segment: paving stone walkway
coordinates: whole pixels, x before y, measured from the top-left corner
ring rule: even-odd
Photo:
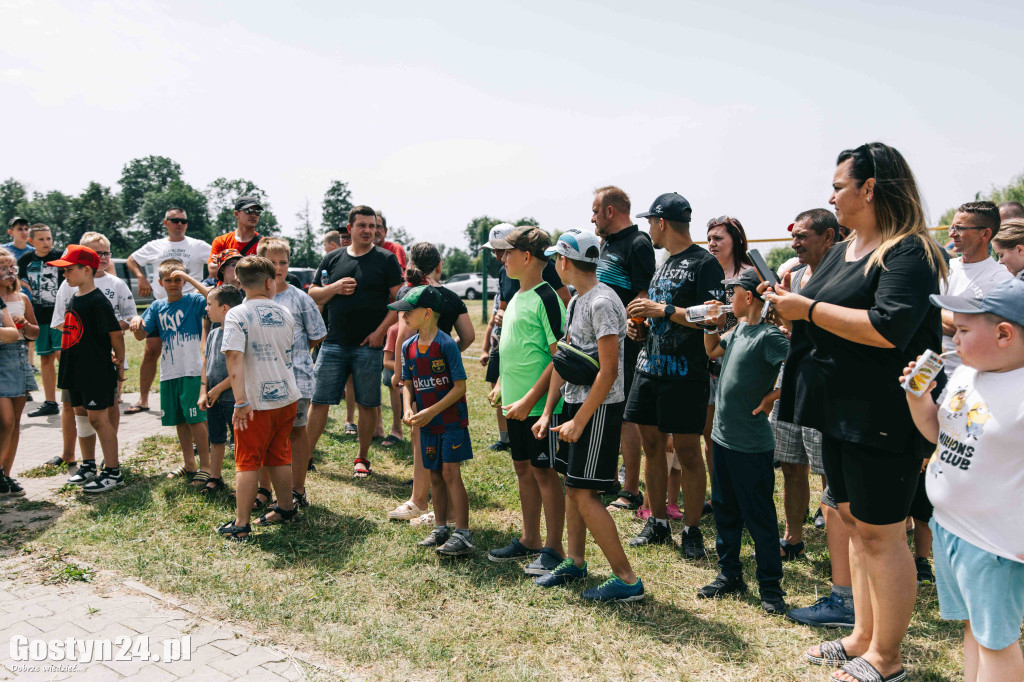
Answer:
[[[0,679],[35,680],[78,680],[94,682],[109,680],[210,680],[256,680],[261,681],[355,679],[319,665],[300,653],[261,644],[256,636],[232,624],[210,621],[195,609],[146,586],[102,570],[92,570],[92,581],[53,582],[53,564],[65,559],[20,554],[11,550],[0,561]],[[13,477],[61,453],[60,416],[33,419],[23,418],[21,439]],[[119,439],[122,456],[130,456],[133,447],[146,436],[175,431],[160,425],[159,411],[122,416]],[[21,500],[47,501],[66,480],[66,474],[47,478],[19,478],[27,497],[4,499],[5,506],[18,505]],[[101,647],[89,662],[66,658],[68,638],[76,642],[75,658],[82,658],[80,647],[110,641],[110,657]],[[3,526],[47,522],[46,515],[34,510],[31,519],[9,512],[2,515]],[[40,647],[43,641],[47,648],[42,660],[32,660],[32,646]],[[49,647],[54,640],[65,643],[56,655]],[[126,393],[122,407],[133,404],[136,395]],[[141,655],[143,642],[148,643],[148,656]],[[130,645],[124,656],[117,656],[125,645]],[[181,648],[179,659],[174,660],[177,646]],[[83,565],[70,557],[68,564]]]

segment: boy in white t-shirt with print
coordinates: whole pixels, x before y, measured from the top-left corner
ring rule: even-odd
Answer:
[[[291,453],[290,436],[296,416],[296,405],[300,395],[292,369],[293,319],[287,308],[272,300],[276,292],[276,268],[269,259],[259,256],[246,256],[239,261],[235,274],[245,292],[246,300],[226,313],[221,349],[225,355],[233,393],[235,400],[232,421],[235,430],[236,496],[236,517],[218,528],[218,532],[235,541],[245,540],[251,531],[250,518],[257,492],[259,469],[266,466],[278,503],[258,520],[260,525],[293,522],[299,518],[292,498]]]
[[[1024,680],[1024,656],[1018,643],[1024,614],[1024,526],[1020,522],[1020,502],[1024,495],[1024,459],[1020,445],[1024,432],[1024,282],[1012,279],[995,286],[981,300],[968,296],[931,296],[932,303],[954,314],[955,334],[953,338],[962,364],[952,375],[937,406],[927,391],[920,397],[906,394],[917,429],[938,446],[926,469],[927,493],[935,508],[931,524],[940,613],[943,619],[967,621],[964,636],[964,671],[966,680]],[[904,377],[912,371],[913,364],[904,370]]]

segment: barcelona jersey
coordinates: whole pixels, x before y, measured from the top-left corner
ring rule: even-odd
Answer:
[[[462,361],[458,345],[448,334],[439,330],[425,352],[421,353],[418,346],[419,334],[414,335],[403,344],[403,382],[411,382],[416,402],[419,411],[429,408],[443,399],[454,386],[455,381],[466,380],[467,376]],[[454,404],[446,409],[429,422],[426,428],[431,434],[439,434],[449,430],[468,427],[468,410],[465,395]]]

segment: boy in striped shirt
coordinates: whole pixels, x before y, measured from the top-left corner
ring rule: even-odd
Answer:
[[[439,555],[460,556],[473,552],[472,536],[468,528],[468,498],[461,476],[461,463],[472,458],[472,448],[468,428],[468,409],[466,401],[466,375],[458,345],[449,335],[437,328],[437,319],[445,303],[435,288],[426,285],[413,288],[400,300],[388,305],[390,309],[401,312],[408,328],[416,332],[402,346],[403,368],[404,423],[420,428],[421,455],[424,467],[431,472],[431,492],[436,526],[419,545],[434,548]],[[454,534],[445,523],[449,516],[449,506],[456,521]]]

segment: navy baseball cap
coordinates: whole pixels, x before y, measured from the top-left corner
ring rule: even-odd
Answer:
[[[970,314],[991,313],[1008,321],[1024,326],[1024,281],[1014,278],[999,284],[992,289],[981,299],[963,296],[945,296],[933,295],[929,297],[933,305],[958,313]]]
[[[675,192],[659,195],[653,202],[649,211],[638,214],[634,217],[641,218],[653,217],[678,222],[689,222],[690,218],[691,206],[687,199]]]
[[[258,199],[254,196],[242,196],[235,202],[234,209],[236,211],[244,210],[248,208],[255,207],[262,209],[263,208]]]
[[[761,280],[755,268],[748,268],[737,277],[728,279],[722,281],[723,286],[728,287],[740,285],[744,290],[754,293],[755,299],[764,300],[757,290]]]

